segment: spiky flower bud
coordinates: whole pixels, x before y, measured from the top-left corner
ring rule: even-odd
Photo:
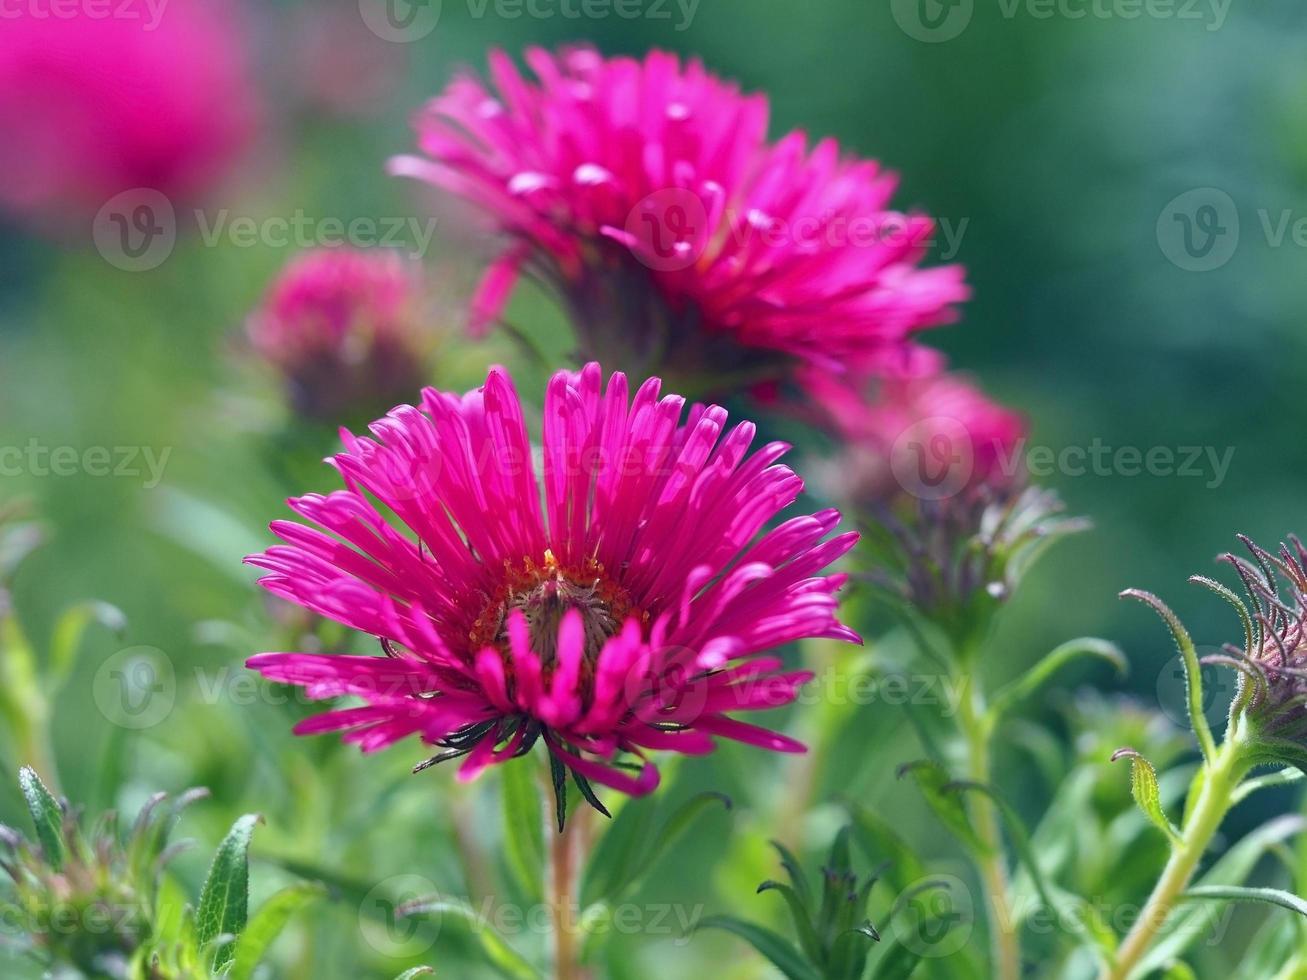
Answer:
[[[1212,589],[1234,604],[1245,632],[1243,645],[1226,644],[1221,653],[1206,658],[1207,662],[1225,664],[1239,670],[1240,681],[1231,710],[1231,719],[1244,723],[1266,761],[1286,762],[1307,769],[1307,567],[1307,550],[1296,536],[1292,536],[1273,554],[1240,534],[1251,559],[1228,553],[1221,558],[1233,566],[1242,582],[1246,598],[1242,600],[1221,584],[1197,575],[1191,580]]]
[[[162,792],[150,798],[131,827],[123,834],[113,811],[103,814],[89,831],[83,829],[79,813],[63,801],[56,801],[33,770],[24,768],[19,778],[37,834],[32,842],[12,828],[0,828],[0,867],[9,880],[2,892],[7,922],[31,953],[50,967],[72,968],[93,977],[124,978],[132,975],[134,959],[148,944],[155,932],[157,883],[161,871],[180,848],[167,842],[176,815],[188,804],[208,794],[205,790],[191,790],[170,801]]]

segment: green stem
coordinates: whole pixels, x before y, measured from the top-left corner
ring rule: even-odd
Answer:
[[[568,819],[562,833],[552,827],[548,871],[548,897],[554,925],[554,980],[586,980],[587,975],[580,964],[580,935],[576,885],[578,873],[583,860],[582,854],[585,831],[582,825],[588,816],[586,807],[582,807]]]
[[[1173,845],[1170,857],[1138,919],[1119,948],[1113,962],[1102,974],[1102,980],[1126,980],[1147,953],[1172,909],[1192,878],[1198,864],[1232,804],[1239,784],[1249,768],[1243,753],[1243,743],[1234,729],[1200,772],[1197,793],[1187,811],[1179,841]]]
[[[1009,879],[996,804],[987,795],[973,794],[971,805],[973,826],[987,852],[975,856],[985,894],[993,960],[993,976],[998,980],[1018,980],[1021,973],[1021,958],[1018,933],[1011,908]],[[993,726],[985,711],[984,696],[977,678],[969,676],[963,680],[966,686],[959,707],[959,727],[966,741],[970,779],[987,786],[991,784],[990,742]]]

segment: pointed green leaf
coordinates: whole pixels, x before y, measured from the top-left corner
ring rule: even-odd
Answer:
[[[796,857],[783,843],[774,840],[770,842],[779,854],[782,865],[790,878],[792,887],[805,907],[811,906],[813,898],[811,887],[807,876]]]
[[[201,947],[205,947],[221,937],[238,937],[246,925],[248,914],[248,852],[254,828],[262,819],[258,814],[247,814],[238,819],[217,849],[201,893],[196,914],[196,936]],[[216,949],[213,970],[218,973],[234,956],[234,943],[227,942]]]
[[[1214,900],[1252,902],[1257,902],[1279,906],[1307,917],[1307,900],[1284,890],[1265,887],[1248,887],[1209,885],[1199,885],[1190,888],[1181,895],[1181,900]]]
[[[730,916],[710,916],[699,922],[698,929],[720,929],[734,934],[744,939],[777,968],[789,980],[824,980],[817,970],[801,957],[798,951],[780,936],[768,929]]]
[[[555,801],[555,811],[557,827],[560,834],[564,832],[567,812],[566,768],[560,759],[551,752],[547,752],[551,774],[551,780]]]
[[[813,926],[809,911],[795,890],[791,887],[781,883],[769,880],[762,883],[757,890],[758,895],[771,890],[778,893],[786,902],[801,947],[809,959],[819,963],[822,955],[821,943]]]
[[[432,915],[442,917],[451,917],[464,923],[472,932],[488,962],[506,976],[516,980],[540,980],[540,974],[524,957],[511,947],[499,933],[472,907],[465,902],[437,896],[429,899],[419,899],[401,906],[396,912],[400,916]]]
[[[1078,659],[1086,657],[1096,657],[1113,665],[1121,676],[1127,672],[1128,664],[1124,655],[1116,645],[1101,639],[1090,637],[1083,637],[1061,644],[1036,663],[1019,678],[997,692],[994,697],[990,711],[992,717],[1000,717],[1012,708],[1035,693],[1059,670]]]
[[[65,844],[63,834],[63,810],[33,768],[24,766],[19,773],[20,787],[35,826],[35,831],[47,864],[54,870],[62,870],[65,858]]]
[[[527,758],[499,767],[506,862],[510,871],[527,896],[535,900],[541,897],[545,858],[543,815],[539,790],[533,778],[535,768]]]
[[[1170,630],[1179,649],[1185,669],[1187,698],[1190,724],[1194,731],[1204,758],[1210,763],[1216,753],[1215,742],[1203,709],[1202,674],[1196,650],[1190,635],[1176,614],[1158,597],[1143,590],[1127,589],[1120,593],[1121,598],[1135,598],[1149,606],[1159,615]]]
[[[625,803],[599,840],[585,869],[581,892],[583,908],[602,901],[615,903],[621,895],[634,867],[638,867],[642,855],[652,835],[657,803],[652,798],[633,798]]]
[[[85,630],[93,623],[98,623],[121,637],[127,626],[126,616],[120,609],[106,602],[91,601],[78,604],[65,611],[56,622],[51,642],[46,684],[46,691],[52,695],[61,688],[73,670]]]
[[[315,882],[302,882],[285,888],[271,896],[255,913],[235,943],[232,965],[226,980],[250,980],[272,943],[284,929],[293,915],[326,893],[325,886]]]
[[[953,780],[942,766],[928,760],[921,760],[899,766],[898,776],[911,775],[926,801],[952,835],[974,853],[980,855],[988,855],[991,849],[975,832],[964,801],[959,794],[948,789]]]
[[[902,836],[886,821],[867,808],[851,803],[848,804],[853,821],[854,834],[867,856],[873,859],[881,857],[887,858],[890,862],[886,872],[886,878],[896,892],[901,892],[926,876],[926,868]]]
[[[1163,810],[1156,771],[1148,760],[1131,748],[1121,748],[1112,754],[1111,762],[1127,756],[1131,761],[1131,788],[1134,799],[1147,818],[1174,843],[1179,843],[1181,836],[1179,830],[1171,822]]]

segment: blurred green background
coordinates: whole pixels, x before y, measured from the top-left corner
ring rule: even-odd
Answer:
[[[386,158],[413,145],[407,118],[464,63],[482,67],[486,49],[589,40],[608,53],[674,48],[772,97],[774,133],[798,127],[880,160],[903,175],[898,204],[938,216],[945,225],[936,253],[966,264],[975,294],[960,323],[928,336],[999,399],[1029,414],[1033,445],[1199,448],[1233,458],[1222,477],[1205,454],[1195,475],[1054,474],[1047,480],[1098,527],[1056,550],[1014,603],[993,650],[992,676],[1002,679],[1068,636],[1097,633],[1123,645],[1134,665],[1123,685],[1152,707],[1172,695],[1169,640],[1152,616],[1115,598],[1126,585],[1152,589],[1172,603],[1201,644],[1236,639],[1230,610],[1183,582],[1246,532],[1269,546],[1300,525],[1307,446],[1303,433],[1307,248],[1293,242],[1292,223],[1307,218],[1307,9],[1297,0],[1171,8],[1170,16],[1129,16],[1130,4],[964,2],[965,27],[945,41],[911,37],[915,5],[841,0],[801,6],[769,0],[701,0],[692,15],[668,2],[665,17],[504,16],[511,8],[445,0],[437,28],[414,43],[377,43],[351,4],[336,12],[393,78],[361,113],[327,112],[300,96],[291,51],[303,18],[324,14],[325,5],[267,4],[247,12],[271,123],[241,172],[202,207],[239,216],[439,217],[425,265],[441,305],[436,383],[457,389],[475,384],[490,361],[521,361],[504,340],[475,345],[457,338],[467,298],[492,243],[460,223],[460,210],[382,172]],[[331,451],[329,433],[285,449],[273,382],[242,364],[237,339],[245,317],[293,249],[204,242],[185,217],[176,251],[157,269],[133,274],[107,264],[87,236],[47,241],[16,223],[0,225],[0,446],[146,447],[170,454],[157,487],[144,477],[0,476],[0,499],[31,497],[50,537],[17,575],[14,605],[39,641],[68,602],[92,597],[118,604],[130,618],[126,638],[94,634],[56,711],[55,742],[64,791],[75,801],[133,811],[150,791],[207,784],[215,793],[182,827],[206,844],[179,867],[198,881],[206,852],[239,812],[262,811],[269,821],[256,838],[255,890],[267,893],[291,857],[365,885],[416,873],[448,893],[467,894],[467,873],[451,844],[453,829],[479,836],[493,862],[498,821],[491,777],[464,791],[444,771],[405,775],[422,750],[414,744],[366,761],[324,739],[292,740],[288,708],[210,693],[272,639],[275,626],[239,558],[263,547],[288,491],[332,487],[330,471],[304,463]],[[764,919],[775,911],[752,888],[776,870],[754,829],[790,785],[785,764],[733,748],[681,765],[671,796],[719,786],[737,799],[732,816],[713,812],[645,889],[646,901],[675,900]],[[954,848],[892,768],[916,753],[896,706],[870,704],[840,732],[820,796],[852,792],[910,831],[925,853],[965,877]],[[452,964],[442,976],[483,976],[454,926],[396,958],[366,940],[357,906],[343,900],[319,909],[311,928],[282,941],[286,977],[391,976],[408,963]],[[177,672],[175,706],[161,723],[135,732],[112,724],[96,706],[102,665],[123,646],[158,648]],[[758,960],[715,933],[684,944],[671,937],[622,937],[613,976],[769,976]],[[1176,208],[1221,207],[1228,262],[1199,272],[1178,251]],[[1033,813],[1049,794],[1015,748],[1002,754],[999,776]],[[565,352],[559,314],[536,296],[519,293],[512,314]],[[804,830],[816,853],[839,818],[833,807],[812,814]],[[21,823],[17,787],[0,780],[0,815]],[[518,380],[529,400],[541,394],[543,374],[523,367]],[[1048,697],[1044,721],[1065,732],[1056,696]],[[889,626],[872,615],[860,624],[874,637]],[[240,630],[196,629],[210,621],[237,622]]]

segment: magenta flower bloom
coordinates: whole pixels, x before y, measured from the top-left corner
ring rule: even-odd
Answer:
[[[589,780],[635,795],[651,791],[659,780],[649,752],[708,753],[719,736],[778,751],[802,751],[801,744],[732,715],[789,703],[810,674],[782,671],[780,659],[761,652],[806,637],[859,638],[838,620],[836,593],[846,576],[820,573],[855,544],[856,534],[830,535],[840,518],[835,510],[795,517],[766,532],[768,522],[797,498],[803,481],[777,461],[789,447],[773,442],[748,455],[755,427],[746,421],[728,429],[724,410],[696,404],[682,423],[684,399],[660,394],[660,381],[651,378],[629,398],[627,379],[591,364],[578,373],[560,372],[549,383],[543,410],[542,469],[538,478],[521,404],[506,371],[493,369],[484,386],[462,397],[426,388],[419,408],[401,405],[371,427],[374,439],[344,434],[346,450],[333,459],[347,489],[293,499],[290,506],[317,528],[282,520],[271,526],[284,543],[248,560],[268,572],[261,583],[276,595],[380,639],[388,657],[267,653],[248,663],[269,679],[303,686],[312,698],[357,696],[363,704],[332,709],[297,726],[300,735],[336,731],[371,753],[413,734],[443,750],[429,762],[466,755],[459,776],[469,779],[490,764],[521,756],[542,740],[559,774],[569,769],[592,803]],[[380,514],[375,499],[404,524],[401,531]]]
[[[176,201],[196,198],[222,177],[253,135],[261,111],[248,75],[242,35],[231,10],[203,0],[171,0],[165,5],[132,4],[123,14],[97,15],[80,5],[39,15],[30,5],[17,4],[0,29],[0,140],[0,203],[19,214],[54,222],[86,219],[111,197],[130,188],[149,187]]]
[[[423,359],[414,323],[419,314],[420,284],[414,269],[398,254],[383,250],[365,251],[348,248],[324,248],[300,254],[284,268],[259,309],[249,318],[248,333],[255,350],[284,376],[294,409],[317,420],[337,419],[363,408],[370,414],[396,401],[423,382]]]
[[[669,53],[652,52],[642,61],[603,57],[590,48],[569,48],[554,54],[533,48],[525,55],[536,79],[526,79],[502,51],[489,57],[494,90],[471,74],[456,79],[415,122],[423,157],[399,157],[391,171],[435,183],[487,210],[510,243],[487,273],[473,306],[475,328],[497,319],[520,273],[527,268],[558,293],[575,316],[584,353],[626,358],[654,367],[697,359],[691,370],[700,375],[727,369],[761,375],[795,357],[855,369],[904,344],[916,331],[953,320],[954,305],[968,297],[961,267],[920,268],[934,228],[930,218],[888,210],[897,179],[873,162],[845,157],[832,139],[810,148],[802,131],[768,143],[768,101]]]
[[[871,385],[815,371],[805,371],[800,380],[818,415],[846,444],[839,477],[844,494],[862,500],[886,500],[905,492],[923,499],[945,499],[983,486],[999,492],[1022,482],[1026,473],[1019,460],[1019,445],[1028,432],[1022,416],[994,402],[959,374],[941,373],[887,377]],[[929,372],[931,365],[923,350],[919,365]]]

